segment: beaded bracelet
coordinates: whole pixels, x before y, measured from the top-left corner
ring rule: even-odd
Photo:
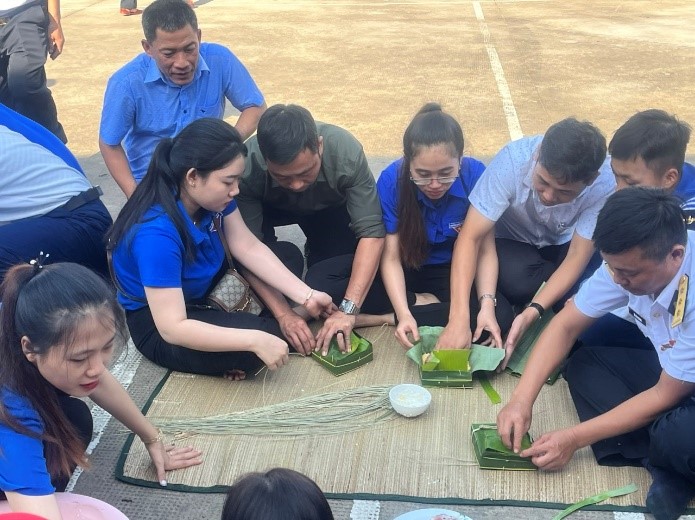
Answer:
[[[151,439],[147,440],[142,440],[143,444],[146,446],[160,442],[163,440],[163,434],[162,432],[159,428],[157,431],[157,436]]]

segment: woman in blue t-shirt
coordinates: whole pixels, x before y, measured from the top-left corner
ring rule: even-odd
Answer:
[[[32,264],[18,265],[9,270],[0,289],[0,417],[0,490],[6,497],[12,510],[37,514],[50,520],[61,520],[54,492],[64,490],[70,475],[77,465],[87,467],[85,450],[92,437],[92,420],[89,408],[80,398],[88,397],[112,415],[142,439],[152,459],[160,484],[166,486],[165,471],[200,464],[200,452],[190,447],[180,448],[165,447],[159,432],[142,414],[125,390],[106,368],[115,350],[120,349],[127,338],[125,319],[111,289],[103,279],[85,267],[71,263],[58,263],[43,267],[40,259]]]
[[[468,195],[486,167],[474,158],[463,157],[464,141],[462,129],[456,120],[435,103],[427,103],[416,115],[407,128],[403,137],[404,157],[394,162],[383,171],[377,183],[387,235],[380,265],[381,278],[395,315],[397,340],[405,347],[412,346],[410,335],[414,340],[419,339],[418,325],[446,325],[449,311],[451,262],[454,243],[469,207]],[[494,238],[491,234],[483,246],[476,286],[478,292],[471,297],[471,326],[474,340],[490,342],[501,348],[501,330],[506,331],[511,323],[512,311],[507,301],[495,292],[497,274]],[[377,300],[378,288],[370,293],[370,302]]]
[[[226,269],[224,249],[214,221],[221,216],[221,228],[234,260],[293,301],[308,315],[315,317],[328,315],[334,307],[329,295],[313,290],[289,271],[271,251],[250,232],[243,221],[233,198],[239,192],[239,181],[244,172],[246,148],[237,131],[229,124],[219,119],[203,118],[191,123],[172,139],[163,139],[155,150],[147,173],[119,214],[108,239],[113,246],[113,274],[119,293],[119,301],[125,309],[128,326],[136,347],[151,361],[172,370],[242,379],[265,364],[271,371],[287,363],[289,350],[277,321],[271,317],[243,312],[226,312],[200,305]]]

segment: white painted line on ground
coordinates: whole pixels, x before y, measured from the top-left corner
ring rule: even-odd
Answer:
[[[497,52],[494,46],[491,42],[490,33],[486,23],[480,1],[474,1],[473,6],[480,29],[483,35],[484,42],[498,90],[502,99],[503,109],[505,115],[510,136],[512,140],[522,138],[523,134],[513,102],[510,90]]]
[[[614,520],[645,520],[644,514],[640,513],[615,512],[614,513]]]
[[[379,520],[380,506],[380,501],[354,500],[352,509],[350,515],[350,520]]]
[[[140,352],[139,352],[130,341],[128,347],[114,365],[111,372],[126,390],[132,382],[136,371],[142,359]],[[95,405],[92,407],[92,413],[94,424],[94,436],[86,451],[87,455],[91,454],[100,442],[103,433],[112,415]],[[66,492],[71,492],[74,488],[83,471],[81,467],[77,467],[72,476],[66,488]]]

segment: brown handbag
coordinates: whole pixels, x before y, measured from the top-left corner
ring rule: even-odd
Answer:
[[[228,312],[246,312],[258,315],[264,310],[264,306],[249,284],[237,270],[232,267],[233,265],[231,253],[221,225],[221,218],[219,215],[214,218],[214,226],[219,236],[223,246],[229,267],[226,273],[209,294],[206,301],[211,307]]]

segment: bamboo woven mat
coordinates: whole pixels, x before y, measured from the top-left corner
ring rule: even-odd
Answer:
[[[570,504],[589,496],[634,482],[639,488],[636,493],[607,501],[608,509],[637,510],[642,508],[650,480],[646,471],[640,468],[613,468],[598,466],[588,448],[578,452],[562,473],[480,470],[475,462],[470,435],[470,424],[474,422],[494,422],[501,405],[492,405],[477,381],[472,389],[430,389],[433,397],[431,407],[423,416],[411,419],[400,418],[357,433],[323,436],[319,430],[312,435],[294,439],[252,436],[177,435],[173,440],[179,444],[191,444],[204,451],[204,465],[168,474],[169,489],[199,492],[220,492],[242,474],[278,466],[293,468],[313,478],[325,492],[334,498],[376,498],[384,500],[416,500],[440,503],[496,503],[544,506]],[[374,362],[337,378],[311,359],[291,355],[290,364],[275,372],[263,372],[252,381],[232,382],[219,378],[172,373],[154,393],[147,411],[147,417],[199,417],[248,409],[290,400],[300,397],[376,384],[419,383],[418,371],[395,340],[392,327],[374,328],[359,331],[374,344]],[[531,433],[535,438],[546,431],[573,424],[578,420],[564,379],[543,388],[535,407]],[[139,485],[157,486],[148,455],[141,442],[131,437],[126,443],[117,470],[117,478]],[[507,373],[490,377],[505,404],[518,380]]]

